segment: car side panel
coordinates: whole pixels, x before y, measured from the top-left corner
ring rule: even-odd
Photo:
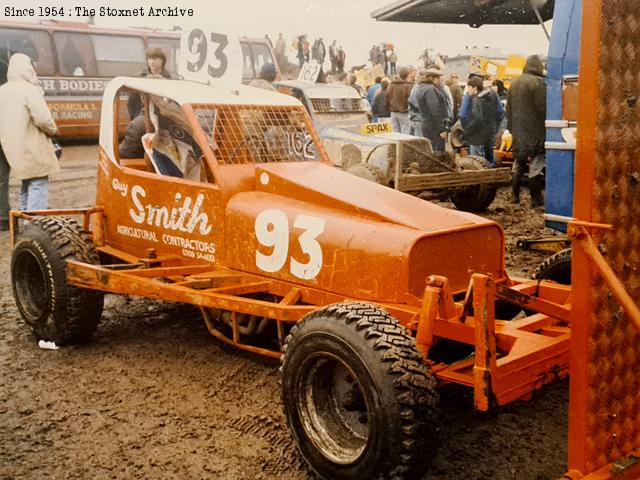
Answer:
[[[105,244],[133,255],[147,257],[149,249],[154,249],[157,256],[174,255],[183,257],[185,263],[219,263],[224,257],[224,211],[220,204],[220,191],[216,185],[187,181],[172,177],[121,167],[110,161],[100,148],[98,167],[98,183],[96,204],[105,207],[107,214],[104,219],[104,236]]]

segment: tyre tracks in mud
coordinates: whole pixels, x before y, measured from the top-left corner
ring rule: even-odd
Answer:
[[[67,348],[54,352],[38,349],[20,321],[10,295],[10,287],[3,281],[0,285],[0,299],[5,321],[0,327],[0,391],[0,421],[5,427],[0,433],[0,478],[38,478],[45,469],[51,478],[161,478],[272,479],[301,480],[309,476],[301,463],[281,411],[276,363],[225,347],[206,335],[206,330],[188,310],[174,304],[129,297],[110,297],[98,335],[87,346]],[[0,273],[7,274],[6,255],[2,255]]]
[[[258,437],[267,443],[268,456],[264,460],[262,467],[265,474],[271,475],[275,478],[288,478],[293,473],[304,474],[306,469],[300,456],[297,451],[293,440],[286,424],[284,417],[268,415],[252,414],[224,420],[220,427],[233,430],[244,436]]]

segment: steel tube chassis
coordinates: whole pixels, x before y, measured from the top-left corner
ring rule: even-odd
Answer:
[[[475,409],[482,411],[527,397],[537,388],[568,375],[570,330],[569,325],[571,288],[550,282],[503,278],[495,280],[484,274],[473,274],[465,295],[455,300],[446,278],[435,276],[427,277],[423,298],[416,304],[383,303],[378,305],[385,309],[416,336],[418,346],[436,378],[442,383],[455,383],[474,388]],[[200,307],[209,332],[217,338],[234,347],[275,358],[280,357],[285,337],[285,326],[296,322],[315,309],[333,303],[359,300],[316,289],[207,264],[186,266],[178,256],[159,256],[150,248],[147,258],[139,258],[108,246],[98,246],[96,250],[111,261],[100,266],[75,261],[67,261],[67,281],[74,286],[118,294],[125,294],[186,303]],[[276,323],[279,349],[260,348],[247,342],[239,332],[238,314],[255,315],[271,319]],[[40,211],[36,212],[11,212],[11,238],[12,244],[19,229],[18,219],[29,220],[37,216],[54,215],[82,215],[84,230],[100,236],[103,210],[100,206],[86,209]],[[475,346],[475,355],[451,364],[435,363],[429,359],[429,350],[441,338]],[[528,316],[509,321],[495,319],[496,301],[506,302],[526,309]],[[216,326],[208,313],[208,308],[231,312],[231,335],[226,334]],[[275,296],[279,301],[260,300],[245,296],[259,293]]]

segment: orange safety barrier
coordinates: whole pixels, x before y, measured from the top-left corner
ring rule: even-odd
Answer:
[[[634,58],[640,50],[640,0],[590,0],[583,2],[583,30],[582,45],[574,213],[580,221],[572,223],[569,232],[574,241],[572,284],[579,287],[573,289],[570,405],[569,468],[567,478],[622,479],[640,478],[640,395],[640,312],[634,300],[640,297],[640,224],[638,214],[640,152],[638,145],[640,130],[636,100],[639,85],[640,65]]]

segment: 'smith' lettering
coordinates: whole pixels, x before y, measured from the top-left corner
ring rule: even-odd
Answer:
[[[136,185],[131,188],[131,197],[135,208],[129,209],[129,213],[133,221],[139,224],[145,223],[149,225],[153,225],[167,229],[191,233],[198,227],[200,235],[206,235],[211,232],[212,227],[208,222],[208,215],[200,211],[204,198],[202,193],[198,194],[195,201],[189,196],[182,197],[180,192],[175,194],[175,202],[180,206],[174,206],[170,208],[163,206],[156,206],[149,204],[143,204],[141,200],[146,198],[146,193],[143,187]],[[182,201],[182,205],[178,204]]]

